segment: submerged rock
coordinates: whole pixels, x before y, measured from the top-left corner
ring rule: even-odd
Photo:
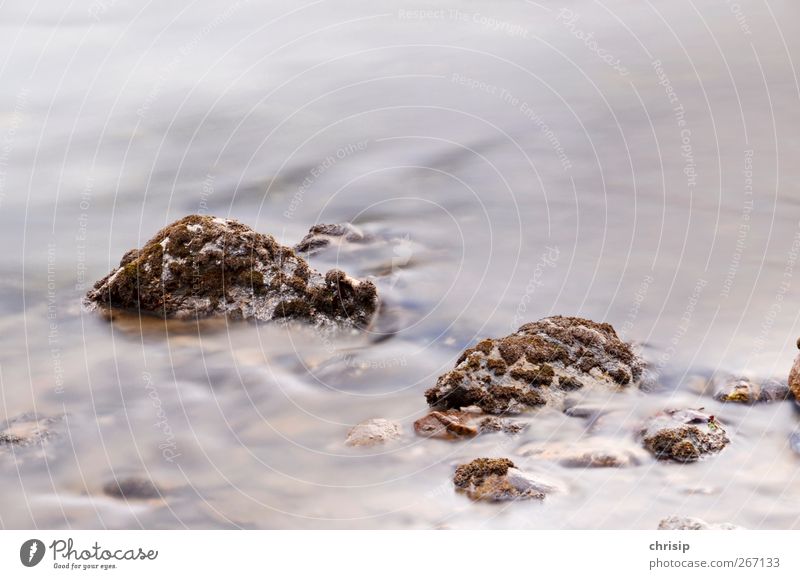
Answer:
[[[366,242],[371,239],[355,226],[349,223],[343,223],[339,224],[319,224],[312,227],[309,232],[294,248],[297,253],[312,254],[332,246],[341,246],[347,243],[353,243],[357,244]]]
[[[280,245],[273,237],[259,233],[236,221],[201,215],[190,215],[162,229],[140,249],[130,251],[123,256],[119,267],[94,285],[84,300],[87,307],[110,306],[152,313],[163,317],[186,318],[221,316],[237,319],[274,320],[297,319],[317,325],[362,326],[369,322],[378,305],[376,288],[371,282],[354,280],[340,270],[331,270],[324,276],[314,270],[291,249]]]
[[[743,528],[730,523],[714,524],[709,523],[701,519],[690,517],[671,516],[659,521],[658,530],[738,530]]]
[[[784,400],[789,396],[789,386],[784,382],[772,379],[761,382],[750,378],[730,376],[723,379],[714,380],[715,390],[714,398],[723,402],[732,402],[746,404],[754,404],[760,402],[770,402]]]
[[[351,429],[345,442],[349,446],[371,446],[399,438],[402,433],[400,426],[396,422],[381,418],[375,418],[363,422],[355,426]]]
[[[40,445],[57,436],[56,428],[63,423],[64,416],[38,416],[33,413],[27,413],[8,420],[0,429],[0,449],[5,448],[9,449],[30,447]]]
[[[644,363],[628,344],[620,340],[612,326],[580,318],[556,316],[522,326],[516,333],[501,339],[486,339],[464,352],[458,360],[454,369],[439,378],[436,385],[425,392],[428,403],[433,407],[454,408],[474,405],[491,414],[516,413],[528,408],[564,400],[566,393],[588,387],[600,386],[618,389],[637,384],[643,376]]]
[[[523,446],[519,449],[519,454],[536,459],[556,462],[562,466],[570,468],[625,468],[634,467],[646,462],[649,458],[645,451],[638,447],[616,440],[589,440],[585,442],[569,444],[549,443],[530,443]]]
[[[461,410],[433,411],[414,422],[414,430],[421,436],[451,440],[462,438],[470,438],[482,433],[497,432],[503,432],[509,434],[516,434],[522,431],[527,425],[498,418],[494,416],[487,416],[480,411],[476,412],[463,409]]]
[[[547,493],[558,490],[556,486],[550,483],[538,480],[534,477],[517,469],[511,460],[503,458],[478,458],[469,463],[458,466],[454,475],[454,483],[457,488],[466,493],[472,500],[481,500],[494,502],[523,499],[543,499]]]
[[[114,498],[129,500],[145,500],[162,498],[163,492],[149,479],[138,477],[127,477],[125,478],[112,480],[103,486],[103,493]]]
[[[684,409],[680,410],[668,410],[653,417],[642,431],[643,445],[659,459],[669,459],[681,462],[694,462],[707,455],[720,452],[730,442],[723,427],[715,417],[694,409]]]

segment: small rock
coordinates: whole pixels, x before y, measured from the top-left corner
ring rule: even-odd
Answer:
[[[350,223],[343,223],[341,224],[319,224],[312,227],[307,235],[294,247],[295,251],[299,253],[312,254],[329,247],[333,245],[340,246],[346,243],[364,243],[370,239],[359,229]]]
[[[425,392],[428,403],[433,407],[452,408],[476,405],[486,412],[494,414],[513,413],[550,403],[562,403],[568,392],[588,387],[600,386],[618,389],[639,383],[644,371],[644,363],[625,342],[621,341],[610,324],[601,324],[580,318],[556,316],[522,326],[516,333],[501,339],[486,339],[464,352],[458,360],[454,369],[439,378],[436,385]]]
[[[653,417],[641,432],[644,446],[659,459],[670,459],[680,462],[693,462],[707,455],[720,452],[730,442],[722,425],[712,416],[694,409],[684,409],[680,410],[668,410]]]
[[[469,463],[458,466],[455,472],[454,479],[455,486],[467,494],[472,500],[481,500],[493,502],[523,499],[544,499],[545,493],[556,489],[551,484],[542,484],[533,477],[517,469],[512,461],[508,459],[478,458]]]
[[[114,498],[129,500],[145,500],[162,498],[162,491],[153,483],[149,479],[137,477],[128,477],[121,479],[116,479],[107,483],[103,487],[103,493]]]
[[[349,446],[371,446],[399,438],[402,432],[400,426],[396,423],[386,419],[378,418],[368,420],[357,425],[352,428],[349,433],[345,443]]]
[[[478,409],[478,413],[466,409],[461,410],[433,411],[414,423],[415,430],[419,435],[431,438],[436,438],[452,440],[460,438],[468,438],[476,436],[480,433],[503,432],[507,434],[517,434],[525,428],[525,424],[502,419],[492,416],[486,416]]]
[[[498,418],[494,416],[490,416],[482,419],[479,423],[479,429],[481,433],[488,432],[502,432],[508,434],[517,434],[526,428],[526,424]]]
[[[131,250],[124,255],[118,268],[96,283],[83,300],[88,310],[109,306],[151,313],[162,317],[191,319],[214,316],[263,321],[297,319],[319,326],[343,326],[360,327],[368,324],[378,307],[377,290],[372,282],[355,280],[339,270],[331,270],[324,276],[314,270],[291,249],[280,245],[273,237],[259,233],[236,221],[201,215],[190,215],[162,229],[140,249]]]
[[[730,523],[714,524],[709,523],[701,519],[690,517],[669,516],[661,521],[658,526],[658,530],[738,530],[743,528]]]
[[[419,435],[431,438],[447,439],[450,440],[466,437],[475,437],[478,433],[478,428],[466,424],[473,416],[469,412],[451,411],[442,412],[434,411],[414,422],[414,429]]]
[[[715,391],[714,398],[722,402],[732,402],[746,404],[754,404],[760,402],[768,402],[784,400],[788,397],[789,391],[788,385],[778,380],[766,380],[761,382],[745,377],[730,376],[720,380],[715,380]]]
[[[32,413],[27,413],[8,420],[0,429],[0,448],[8,448],[13,447],[20,448],[41,445],[57,435],[56,428],[63,422],[64,416],[38,416]]]
[[[765,381],[761,385],[761,389],[760,402],[769,402],[786,400],[790,397],[790,392],[788,384],[786,381],[775,379],[770,379]]]

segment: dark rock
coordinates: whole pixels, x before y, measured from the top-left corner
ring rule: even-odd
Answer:
[[[482,500],[491,502],[526,499],[543,499],[546,493],[557,489],[550,484],[538,481],[532,476],[517,469],[511,460],[503,458],[478,458],[469,463],[458,466],[455,472],[454,481],[456,488],[464,492],[473,500]]]
[[[346,243],[354,243],[356,244],[368,242],[370,238],[352,224],[348,223],[340,224],[319,224],[312,227],[307,235],[294,247],[295,251],[299,253],[312,254],[332,246],[340,246]]]
[[[720,452],[730,442],[723,427],[715,417],[694,409],[684,409],[680,410],[668,410],[653,417],[642,431],[643,445],[659,459],[669,459],[680,462],[694,462],[707,455]]]
[[[151,313],[162,317],[189,318],[224,316],[235,319],[276,320],[298,319],[315,325],[362,326],[369,322],[376,310],[378,302],[376,288],[371,282],[354,280],[340,270],[331,270],[324,276],[314,270],[291,249],[278,244],[273,237],[259,233],[236,221],[200,215],[190,215],[164,228],[141,248],[126,253],[117,269],[95,284],[84,300],[86,307],[110,306]]]
[[[554,402],[563,402],[567,392],[588,387],[603,387],[619,389],[638,384],[643,374],[644,364],[627,343],[622,342],[609,324],[600,324],[580,318],[556,316],[522,326],[516,333],[501,339],[486,339],[464,352],[458,360],[454,369],[439,378],[436,385],[425,393],[430,406],[445,408],[457,408],[474,405],[491,414],[512,413]]]
[[[116,479],[107,483],[103,487],[103,493],[114,498],[129,500],[145,500],[162,498],[162,491],[153,483],[149,479],[136,477],[128,477],[121,479]]]

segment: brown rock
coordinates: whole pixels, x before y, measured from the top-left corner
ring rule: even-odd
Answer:
[[[644,364],[627,343],[622,342],[609,324],[600,324],[581,318],[556,316],[523,326],[515,333],[502,339],[486,339],[464,352],[458,360],[454,369],[440,377],[435,386],[426,391],[426,399],[431,406],[443,408],[458,408],[475,404],[486,412],[494,414],[513,413],[554,402],[561,403],[568,392],[588,387],[606,387],[618,389],[637,384],[643,376]]]
[[[162,229],[140,249],[131,250],[124,255],[118,268],[101,280],[88,292],[84,302],[87,307],[110,306],[146,312],[167,318],[193,318],[223,316],[236,319],[275,320],[297,319],[317,325],[362,326],[369,322],[377,307],[377,292],[372,282],[355,280],[338,270],[331,270],[324,276],[314,270],[291,249],[280,245],[273,237],[259,233],[236,221],[201,215],[190,215]]]

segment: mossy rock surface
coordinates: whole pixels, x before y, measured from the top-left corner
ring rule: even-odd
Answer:
[[[190,215],[162,229],[140,249],[131,250],[124,255],[118,268],[96,283],[84,300],[89,307],[108,306],[145,312],[167,318],[198,318],[223,315],[232,319],[278,320],[297,319],[320,326],[329,325],[361,327],[368,324],[376,311],[378,303],[376,288],[371,282],[354,280],[340,270],[331,270],[325,276],[314,270],[290,248],[282,246],[271,236],[259,233],[235,220],[199,215]]]
[[[453,481],[456,488],[465,493],[473,500],[496,502],[513,500],[542,499],[550,492],[556,491],[557,487],[551,483],[539,480],[533,476],[518,469],[512,461],[506,458],[478,458],[468,463],[458,466],[455,472]]]
[[[728,445],[730,441],[723,425],[713,416],[694,409],[666,410],[653,417],[642,430],[642,439],[644,447],[660,460],[671,460],[679,462],[694,462],[706,456],[718,453]]]
[[[457,408],[474,405],[489,413],[495,414],[520,412],[525,409],[563,401],[567,393],[581,390],[586,387],[608,387],[614,389],[622,389],[641,382],[645,364],[628,344],[620,339],[611,325],[581,318],[556,316],[525,325],[512,335],[497,339],[486,339],[464,352],[458,360],[454,369],[439,378],[436,385],[424,393],[430,406],[442,408]]]

